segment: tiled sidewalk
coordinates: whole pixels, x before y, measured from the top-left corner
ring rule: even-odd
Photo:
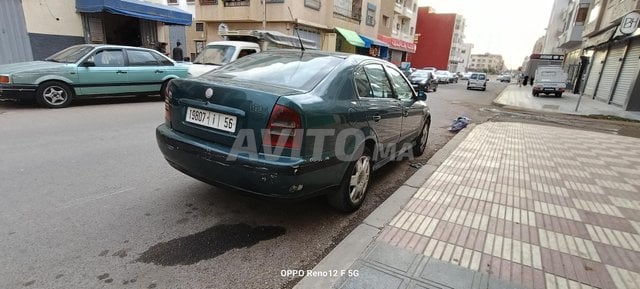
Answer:
[[[375,243],[383,243],[483,273],[490,277],[523,285],[530,288],[640,288],[640,139],[583,131],[544,126],[515,123],[486,123],[476,127],[382,231]],[[339,285],[349,288],[354,279],[343,279]],[[353,266],[357,266],[365,259],[360,259]]]

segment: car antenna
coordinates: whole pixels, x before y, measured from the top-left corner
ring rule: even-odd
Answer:
[[[298,27],[298,23],[297,19],[294,18],[290,8],[291,7],[287,6],[288,9],[291,17],[294,22],[294,29],[298,38],[300,44],[301,50],[302,51],[304,52],[305,50],[302,40],[299,34]]]

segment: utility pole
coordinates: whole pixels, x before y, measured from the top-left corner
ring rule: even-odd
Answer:
[[[262,26],[263,30],[266,30],[267,14],[267,5],[266,0],[262,0],[263,6],[263,19]]]

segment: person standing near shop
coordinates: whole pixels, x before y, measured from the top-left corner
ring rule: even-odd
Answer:
[[[181,42],[178,41],[175,48],[173,48],[172,53],[173,59],[176,61],[184,61],[183,51],[181,47]]]

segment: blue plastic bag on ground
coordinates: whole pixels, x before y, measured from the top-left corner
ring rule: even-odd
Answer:
[[[457,132],[461,130],[467,126],[470,123],[471,119],[467,117],[461,116],[454,120],[450,128],[449,127],[449,131],[453,132]]]

